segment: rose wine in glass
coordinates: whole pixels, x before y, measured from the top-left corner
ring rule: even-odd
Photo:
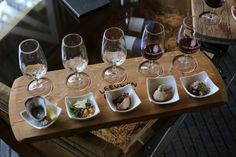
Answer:
[[[200,13],[201,20],[205,23],[209,25],[215,25],[220,23],[222,19],[222,17],[216,13],[215,12],[214,10],[217,8],[219,8],[223,6],[226,2],[226,0],[204,0],[204,1],[207,5],[208,6],[214,9],[212,10],[214,11],[210,11],[204,12],[201,14]]]
[[[164,27],[161,23],[157,22],[153,22],[146,25],[144,30],[141,42],[141,53],[144,58],[147,59],[146,61],[142,62],[139,66],[139,71],[143,76],[148,77],[156,77],[162,74],[163,71],[161,65],[156,61],[163,55],[164,51],[164,44],[165,34]]]
[[[43,51],[38,41],[34,39],[26,39],[19,44],[18,52],[19,58],[19,65],[21,70],[23,74],[24,75],[31,79],[33,79],[28,86],[28,91],[31,95],[36,96],[43,96],[47,95],[52,91],[53,87],[51,80],[47,79],[48,78],[43,78],[45,75],[47,71],[47,62]]]
[[[103,61],[111,66],[105,69],[102,74],[103,78],[106,82],[113,83],[120,83],[124,81],[127,77],[127,75],[124,68],[120,67],[125,61],[127,56],[126,41],[125,43],[124,32],[120,28],[116,27],[110,27],[104,31],[102,43],[101,53]]]
[[[70,70],[74,72],[68,76],[66,80],[66,84],[69,88],[74,89],[83,90],[87,89],[90,85],[91,81],[89,77],[85,72],[81,72],[85,70],[88,64],[88,60],[86,48],[83,41],[82,37],[78,34],[74,33],[70,33],[72,34],[68,34],[63,38],[61,47],[62,61],[65,68]]]
[[[198,20],[198,18],[194,16],[188,16],[184,18],[183,23],[180,28],[177,37],[177,46],[182,53],[184,53],[184,55],[180,55],[175,57],[173,60],[173,67],[183,73],[187,73],[192,72],[196,69],[197,65],[197,63],[194,58],[188,55],[191,54],[196,53],[200,48],[199,36],[198,38],[196,29],[197,27],[200,31],[201,29]]]

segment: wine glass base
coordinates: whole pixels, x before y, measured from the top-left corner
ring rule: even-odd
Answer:
[[[38,80],[35,80],[31,81],[29,85],[28,86],[28,91],[31,95],[36,96],[45,96],[49,94],[53,89],[53,85],[52,81],[46,78],[42,78]]]
[[[149,61],[146,61],[142,62],[139,66],[139,71],[143,76],[148,77],[156,77],[160,76],[163,72],[163,68],[162,67],[158,62],[154,61],[152,62],[154,63],[150,63]]]
[[[172,62],[174,70],[175,69],[183,73],[190,73],[194,71],[197,67],[197,63],[194,58],[193,58],[190,56],[183,55],[179,55],[175,57],[174,58]]]
[[[126,70],[121,67],[116,67],[116,71],[114,72],[113,68],[111,67],[113,66],[106,68],[103,73],[103,76],[102,76],[105,81],[109,83],[120,83],[126,80],[127,76],[127,73],[124,71]]]
[[[208,12],[204,12],[199,15],[199,16],[201,20],[201,22],[205,23],[203,24],[212,25],[216,25],[220,23],[221,23],[222,19],[221,16],[220,16],[213,12],[209,12],[208,10]]]
[[[66,84],[69,88],[74,89],[83,90],[87,89],[90,85],[91,84],[91,80],[89,76],[85,73],[83,72],[78,73],[80,74],[76,74],[79,76],[75,76],[77,75],[74,73],[71,74],[67,77]]]

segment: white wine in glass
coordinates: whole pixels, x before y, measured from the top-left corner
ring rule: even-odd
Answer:
[[[105,69],[102,75],[103,75],[103,79],[107,82],[112,83],[120,83],[124,81],[127,77],[127,75],[125,71],[126,70],[119,66],[122,65],[126,59],[127,55],[126,42],[125,44],[124,31],[117,27],[112,27],[105,30],[103,36],[101,53],[103,61],[111,66]]]
[[[75,89],[84,90],[90,86],[91,81],[89,77],[86,73],[82,72],[83,71],[85,70],[88,64],[88,60],[86,48],[83,41],[82,37],[79,34],[73,33],[69,34],[68,34],[63,38],[62,43],[61,53],[62,55],[62,61],[65,68],[70,70],[74,72],[68,76],[66,82],[67,86],[70,88]]]
[[[19,64],[22,74],[26,76],[31,79],[33,79],[28,86],[28,91],[31,95],[36,96],[43,96],[47,95],[52,91],[53,87],[51,80],[47,79],[48,78],[43,78],[45,75],[47,71],[47,62],[43,51],[38,41],[34,39],[26,39],[19,44],[18,52],[19,58]]]

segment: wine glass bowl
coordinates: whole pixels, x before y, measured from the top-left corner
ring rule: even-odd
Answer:
[[[204,0],[207,5],[212,8],[218,8],[223,6],[226,1],[227,0]]]
[[[209,6],[211,8],[213,8],[213,11],[208,11],[201,13],[199,17],[201,17],[201,20],[206,24],[210,25],[214,25],[218,24],[222,21],[222,17],[215,12],[215,9],[218,8],[222,7],[226,2],[226,0],[204,0],[204,1],[208,7]]]
[[[117,27],[110,27],[104,31],[102,43],[101,53],[103,61],[111,66],[105,69],[102,74],[103,78],[106,82],[113,83],[120,83],[124,81],[127,77],[127,75],[124,68],[120,67],[125,61],[127,56],[127,52],[125,39],[123,30]]]
[[[19,64],[22,74],[33,80],[29,84],[27,89],[30,94],[34,96],[41,96],[49,94],[52,91],[53,87],[51,80],[50,80],[46,78],[42,78],[46,75],[47,69],[47,62],[43,51],[38,41],[34,39],[27,39],[22,41],[19,45],[18,50],[19,60]]]
[[[67,77],[66,82],[66,84],[69,88],[83,90],[89,87],[91,83],[91,81],[89,77],[85,72],[81,72],[85,70],[88,64],[88,60],[86,48],[83,41],[82,37],[78,34],[74,33],[70,33],[72,34],[68,34],[62,39],[61,52],[62,56],[62,60],[64,68],[68,69],[74,72]]]
[[[177,45],[178,49],[185,55],[180,55],[176,56],[173,60],[173,67],[183,73],[187,73],[192,72],[196,69],[197,65],[197,63],[195,59],[188,54],[191,54],[196,53],[200,48],[200,40],[201,34],[197,32],[196,28],[198,28],[199,31],[201,31],[201,27],[199,23],[198,17],[194,16],[188,16],[184,18],[183,23],[180,28],[177,37]]]
[[[141,53],[144,58],[148,60],[143,62],[139,65],[139,71],[143,76],[148,77],[156,77],[162,74],[163,72],[162,66],[155,60],[158,60],[163,55],[164,51],[164,46],[165,32],[164,27],[161,23],[157,22],[154,22],[147,24],[143,32],[141,43]]]

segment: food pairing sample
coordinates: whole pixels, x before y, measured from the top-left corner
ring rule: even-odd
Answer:
[[[138,107],[141,102],[141,101],[135,91],[133,86],[130,84],[126,85],[126,86],[111,90],[107,91],[105,91],[105,95],[107,102],[109,106],[112,110],[112,111],[117,112],[128,112]]]
[[[197,98],[204,98],[212,95],[218,91],[219,89],[213,82],[209,77],[206,71],[202,71],[202,72],[189,76],[183,77],[180,78],[182,85],[187,94],[188,94],[192,97]]]
[[[94,94],[90,92],[90,93],[81,96],[69,97],[71,96],[66,96],[65,98],[65,102],[67,113],[69,117],[69,118],[77,120],[84,120],[89,119],[95,116],[100,113],[100,110],[95,99],[93,95]]]
[[[176,82],[174,76],[170,75],[169,76],[153,78],[147,78],[146,81],[147,87],[147,91],[148,97],[150,102],[157,104],[168,104],[173,103],[179,100],[179,96],[177,87]]]
[[[35,96],[37,97],[33,97],[26,100],[25,105],[26,110],[22,111],[20,114],[22,117],[28,124],[37,129],[43,129],[47,128],[53,124],[58,118],[61,113],[62,109],[61,108],[54,105],[47,99],[43,97],[39,96]]]

